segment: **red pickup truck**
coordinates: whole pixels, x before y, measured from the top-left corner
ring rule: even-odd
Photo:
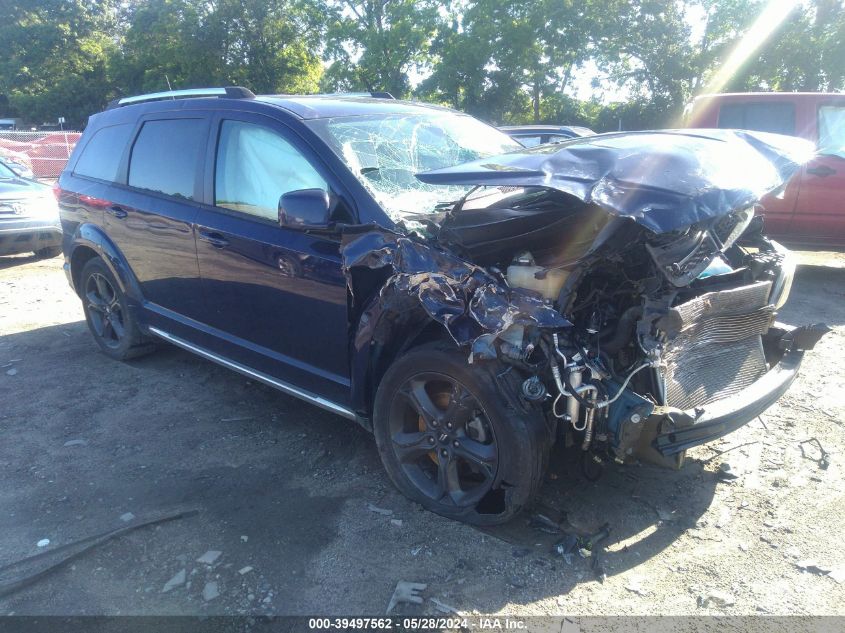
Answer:
[[[830,246],[845,246],[845,94],[768,92],[702,95],[694,100],[688,110],[687,128],[725,128],[744,129],[793,135],[812,141],[817,147],[816,155],[791,179],[782,193],[764,198],[761,202],[764,208],[766,232],[780,241],[797,245]]]

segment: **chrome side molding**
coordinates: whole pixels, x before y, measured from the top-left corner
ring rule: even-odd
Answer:
[[[355,421],[359,421],[359,416],[353,411],[343,406],[312,393],[298,388],[270,376],[264,373],[223,357],[169,333],[154,327],[149,327],[150,333],[181,348],[185,349],[213,362],[242,374],[279,390],[286,394],[303,400],[330,412]]]

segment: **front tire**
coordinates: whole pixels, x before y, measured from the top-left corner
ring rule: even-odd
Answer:
[[[97,344],[103,353],[116,360],[125,360],[143,355],[152,351],[155,347],[148,341],[139,328],[134,314],[129,310],[126,298],[111,271],[99,257],[94,257],[85,264],[80,277],[81,296],[87,324]]]
[[[496,378],[504,370],[496,361],[469,365],[465,355],[453,349],[425,346],[405,354],[388,369],[376,393],[373,422],[375,438],[382,461],[392,481],[403,494],[437,514],[475,525],[493,525],[509,521],[532,500],[542,481],[550,447],[549,437],[541,413],[535,410],[526,411],[509,396],[508,377]]]

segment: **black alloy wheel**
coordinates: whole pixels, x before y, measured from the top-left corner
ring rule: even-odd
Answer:
[[[390,428],[392,449],[406,476],[427,496],[435,501],[463,508],[476,504],[491,488],[497,471],[498,451],[494,432],[479,403],[466,387],[453,377],[444,374],[425,372],[410,377],[394,395],[390,413]]]
[[[88,326],[98,346],[106,355],[117,360],[125,360],[143,355],[155,349],[153,343],[141,330],[128,306],[127,300],[112,272],[101,258],[93,257],[85,263],[79,276],[79,289]]]
[[[446,517],[477,525],[493,525],[508,521],[529,503],[540,486],[548,462],[551,434],[540,409],[522,406],[515,396],[523,379],[496,361],[468,363],[467,354],[447,342],[434,342],[403,352],[387,369],[376,390],[373,414],[373,429],[380,456],[390,479],[403,494],[430,510]]]
[[[94,333],[107,347],[114,349],[119,348],[126,335],[123,309],[116,290],[108,279],[101,273],[95,272],[87,276],[84,292],[84,299],[91,326]]]

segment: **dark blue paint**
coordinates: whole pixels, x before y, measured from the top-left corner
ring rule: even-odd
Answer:
[[[303,232],[213,206],[215,153],[220,122],[225,118],[257,123],[274,129],[306,155],[322,175],[353,222],[392,228],[393,224],[336,154],[308,127],[306,119],[364,110],[371,114],[374,106],[389,112],[419,111],[416,106],[383,100],[258,98],[254,99],[195,99],[157,102],[114,108],[93,117],[59,181],[65,257],[70,280],[80,272],[70,268],[89,249],[106,260],[137,312],[142,328],[154,327],[248,367],[367,415],[366,376],[353,377],[351,358],[356,324],[350,315],[346,279],[341,270],[340,234]],[[133,140],[147,120],[201,117],[207,124],[207,144],[199,162],[192,200],[158,194],[128,186],[128,172],[132,141],[123,151],[115,183],[104,182],[72,173],[88,140],[102,127],[126,123],[134,125]],[[355,371],[369,372],[369,363],[357,363]]]

